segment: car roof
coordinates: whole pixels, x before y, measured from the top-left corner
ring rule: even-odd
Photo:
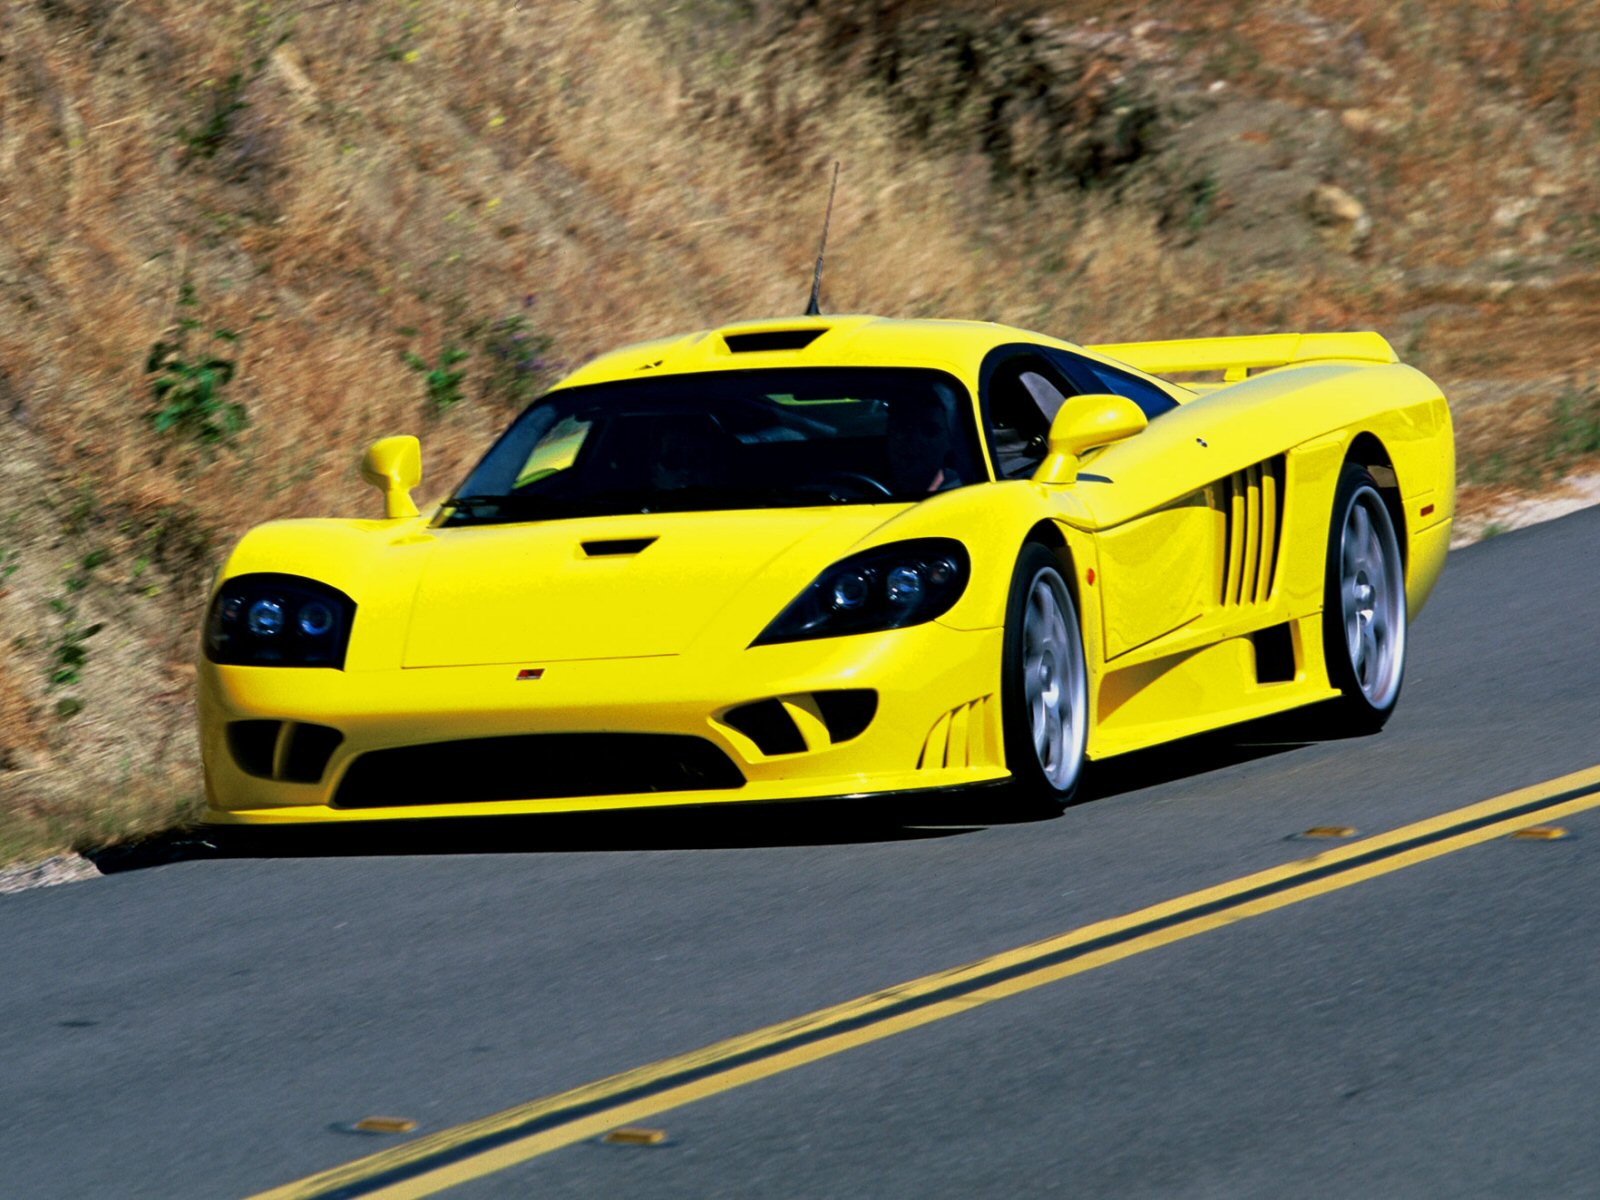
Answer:
[[[557,384],[565,387],[635,378],[645,374],[672,374],[733,369],[826,366],[944,366],[965,375],[974,375],[984,356],[995,346],[1025,342],[1083,351],[1067,342],[992,322],[949,320],[903,320],[864,315],[833,315],[744,321],[681,336],[625,346],[597,357]]]

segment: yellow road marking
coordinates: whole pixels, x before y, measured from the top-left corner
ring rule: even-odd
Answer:
[[[253,1200],[311,1200],[318,1197],[370,1196],[396,1200],[427,1196],[647,1117],[1077,974],[1562,817],[1600,806],[1599,765],[1121,916],[890,988],[445,1130],[260,1194]]]

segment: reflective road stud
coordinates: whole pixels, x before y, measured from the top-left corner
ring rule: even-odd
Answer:
[[[639,1146],[658,1145],[664,1142],[667,1136],[664,1130],[633,1127],[626,1127],[613,1130],[603,1135],[600,1141],[605,1144]]]
[[[352,1128],[363,1132],[380,1133],[404,1133],[413,1131],[417,1126],[417,1121],[408,1118],[381,1116],[369,1116],[354,1123]]]

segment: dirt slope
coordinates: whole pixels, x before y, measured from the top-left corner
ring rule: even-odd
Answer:
[[[802,307],[830,162],[845,162],[824,295],[830,310],[996,318],[1086,341],[1299,328],[1379,328],[1456,401],[1469,504],[1489,513],[1507,490],[1534,490],[1600,451],[1600,218],[1594,165],[1600,128],[1600,9],[1561,0],[1518,6],[1424,0],[1401,10],[1363,0],[1255,5],[1242,23],[1221,3],[1071,4],[707,0],[667,7],[632,2],[20,0],[0,8],[0,860],[161,826],[191,811],[198,788],[190,693],[197,605],[228,541],[262,518],[372,509],[351,468],[365,442],[393,431],[424,435],[429,495],[445,491],[499,425],[563,367],[617,342]]]

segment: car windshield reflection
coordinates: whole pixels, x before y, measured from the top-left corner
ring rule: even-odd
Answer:
[[[743,370],[680,375],[559,390],[532,404],[496,443],[446,505],[443,525],[461,525],[649,512],[676,512],[914,501],[982,478],[970,397],[960,382],[941,372],[924,369],[829,369]]]

